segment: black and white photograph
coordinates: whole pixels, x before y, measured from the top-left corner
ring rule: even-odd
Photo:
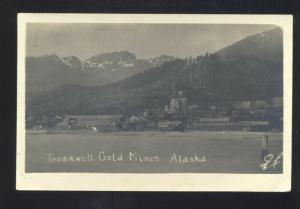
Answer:
[[[292,17],[287,15],[241,15],[237,16],[217,15],[98,15],[20,14],[19,18],[18,39],[18,100],[17,189],[108,190],[118,190],[251,191],[285,191],[290,189],[291,150],[292,34]],[[229,182],[236,182],[231,188]],[[43,182],[48,177],[49,183]]]

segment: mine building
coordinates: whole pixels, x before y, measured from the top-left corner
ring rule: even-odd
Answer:
[[[122,115],[67,115],[61,122],[56,125],[56,128],[61,129],[90,129],[100,131],[112,131],[116,130],[121,126],[122,120]]]

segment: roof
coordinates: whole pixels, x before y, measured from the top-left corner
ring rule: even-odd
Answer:
[[[230,118],[228,117],[215,117],[205,118],[201,117],[196,119],[198,120],[196,121],[203,122],[226,122],[230,120]]]
[[[69,115],[65,117],[68,118],[76,118],[78,120],[118,120],[123,116],[121,115]]]

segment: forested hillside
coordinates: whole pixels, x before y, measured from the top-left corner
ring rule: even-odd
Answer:
[[[179,90],[182,90],[190,105],[196,105],[204,108],[208,106],[214,105],[226,107],[232,105],[238,101],[262,100],[275,96],[282,97],[283,83],[282,75],[283,71],[282,54],[282,31],[278,28],[256,35],[248,37],[238,42],[215,53],[202,55],[195,58],[177,59],[152,68],[123,80],[114,83],[96,87],[90,87],[75,85],[66,85],[58,87],[51,91],[28,93],[26,104],[27,117],[41,117],[43,114],[49,116],[71,114],[107,114],[122,113],[126,115],[138,113],[147,109],[153,110],[162,109],[168,102],[171,96]]]

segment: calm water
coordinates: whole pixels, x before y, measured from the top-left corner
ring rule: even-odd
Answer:
[[[200,173],[282,173],[282,162],[277,165],[274,169],[268,165],[265,171],[259,166],[264,162],[261,158],[262,146],[262,139],[265,134],[269,135],[268,146],[268,153],[274,156],[272,163],[277,156],[282,152],[282,133],[276,133],[212,132],[201,132],[196,132],[176,133],[170,132],[166,133],[158,132],[135,132],[75,134],[42,134],[26,134],[26,172],[97,172],[101,173],[105,172],[126,173]],[[278,158],[280,162],[283,158]]]

